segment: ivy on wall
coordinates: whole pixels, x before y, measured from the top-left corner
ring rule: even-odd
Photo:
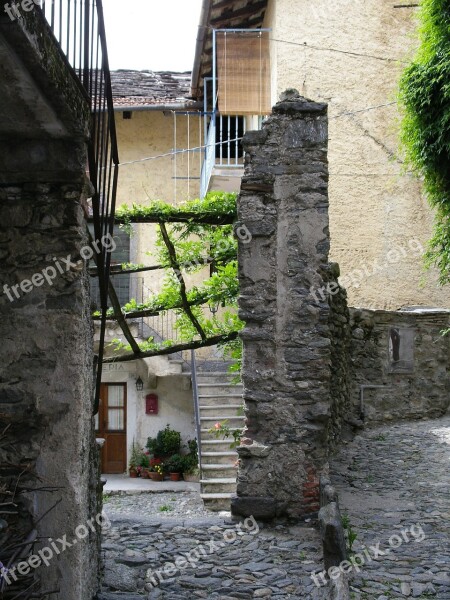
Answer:
[[[425,192],[430,203],[435,210],[435,226],[427,255],[427,263],[438,267],[440,274],[440,283],[444,284],[450,282],[450,5],[448,0],[422,0],[419,16],[420,22],[420,45],[415,59],[405,70],[402,76],[400,86],[400,101],[403,111],[401,138],[407,162],[414,172],[423,179]]]

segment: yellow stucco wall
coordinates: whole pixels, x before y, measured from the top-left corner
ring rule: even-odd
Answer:
[[[176,204],[199,196],[199,187],[200,160],[203,156],[200,151],[166,156],[134,164],[120,166],[120,172],[117,199],[117,205],[135,203],[144,204],[150,200],[162,200],[171,204]],[[123,112],[116,113],[116,120],[120,162],[125,163],[148,157],[156,157],[163,154],[172,153],[174,149],[180,150],[199,147],[203,144],[203,119],[194,113],[188,117],[178,113],[175,120],[174,113],[159,111],[133,111],[131,119],[123,119]],[[156,232],[156,226],[151,224],[136,225],[136,234],[132,242],[133,254],[132,258],[134,262],[146,264],[157,264],[156,258],[147,255],[148,251],[153,251]],[[144,296],[150,291],[156,292],[160,290],[163,271],[142,272],[137,276],[144,286]],[[140,285],[138,295],[142,295]]]
[[[157,199],[176,205],[186,200],[199,197],[199,177],[204,154],[200,151],[194,151],[189,153],[171,154],[175,148],[179,150],[198,148],[204,144],[203,133],[203,118],[194,113],[188,116],[179,113],[174,120],[174,113],[159,111],[133,111],[131,119],[123,119],[123,113],[117,111],[116,119],[119,153],[121,163],[117,199],[117,205],[137,203],[144,204],[151,200]],[[135,232],[131,241],[131,262],[149,265],[158,264],[155,248],[157,226],[152,224],[141,224],[134,227]],[[131,295],[140,303],[152,294],[161,291],[164,274],[162,270],[136,273],[132,275]],[[177,333],[173,330],[174,314],[144,319],[146,324],[160,333],[164,338],[177,339]],[[188,287],[202,282],[209,275],[209,269],[205,269],[193,275],[185,277]],[[129,165],[123,163],[169,153],[171,155]],[[206,349],[202,354],[211,355],[210,349]]]
[[[425,246],[431,234],[432,214],[422,194],[419,182],[410,175],[402,173],[402,164],[398,156],[398,112],[395,105],[367,111],[363,109],[395,101],[398,78],[416,43],[414,9],[395,9],[396,0],[270,0],[264,27],[271,27],[272,91],[274,103],[285,88],[296,88],[305,97],[329,103],[330,232],[331,236],[331,259],[339,263],[351,305],[393,309],[406,305],[448,306],[448,290],[437,285],[437,274],[432,271],[424,272],[419,245]]]

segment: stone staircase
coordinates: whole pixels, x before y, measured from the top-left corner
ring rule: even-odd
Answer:
[[[200,479],[201,487],[201,494],[205,507],[213,511],[230,510],[230,497],[236,493],[236,475],[237,471],[236,462],[238,458],[236,450],[229,447],[234,438],[218,439],[208,431],[215,423],[227,420],[227,426],[232,430],[242,429],[244,422],[244,417],[242,413],[242,385],[232,384],[232,376],[224,372],[198,372],[197,377],[201,431],[201,453],[202,467]]]

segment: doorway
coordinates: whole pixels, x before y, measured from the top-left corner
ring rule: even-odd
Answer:
[[[126,433],[127,411],[126,383],[101,383],[99,411],[95,418],[95,425],[97,437],[106,439],[101,452],[101,472],[107,474],[125,473],[127,465],[127,444]]]

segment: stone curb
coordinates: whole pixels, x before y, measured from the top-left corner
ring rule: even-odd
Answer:
[[[319,524],[323,547],[323,554],[324,566],[326,570],[333,566],[338,566],[347,559],[346,545],[343,525],[339,508],[338,495],[330,480],[326,476],[321,476],[319,481],[320,499]],[[330,579],[327,586],[325,598],[329,600],[350,600],[350,596],[348,580],[343,573],[336,579]]]

